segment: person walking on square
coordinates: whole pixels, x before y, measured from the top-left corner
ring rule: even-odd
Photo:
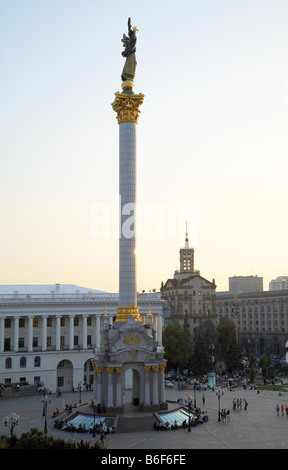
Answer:
[[[226,417],[226,418],[229,423],[230,419],[230,410],[227,410]]]
[[[245,398],[244,400],[245,405],[244,409],[246,412],[248,405],[248,403]]]
[[[279,412],[280,408],[278,404],[277,403],[276,408],[277,416],[279,416]]]
[[[281,407],[281,411],[283,417],[284,415],[284,406],[282,403]]]

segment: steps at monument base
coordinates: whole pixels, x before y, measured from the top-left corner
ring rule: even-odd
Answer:
[[[133,432],[148,431],[153,431],[153,427],[155,420],[155,416],[152,414],[148,416],[120,416],[119,419],[117,427],[117,433]]]
[[[38,385],[25,385],[23,386],[18,387],[20,388],[10,387],[5,387],[3,388],[1,398],[4,399],[12,399],[21,398],[26,396],[39,395],[38,389]]]

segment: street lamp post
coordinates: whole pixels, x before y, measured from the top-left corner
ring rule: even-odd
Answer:
[[[82,382],[80,381],[78,382],[79,392],[79,404],[81,404],[81,386]]]
[[[220,407],[220,401],[221,397],[224,393],[224,391],[219,389],[216,391],[216,395],[218,398],[218,422],[222,421],[221,420]]]
[[[94,400],[92,403],[94,417],[93,430],[93,437],[95,437],[95,420],[96,408],[96,404]]]
[[[235,328],[236,338],[236,342],[238,342],[238,318],[240,310],[238,302],[238,300],[237,295],[234,299],[234,302],[232,308],[232,317],[235,318]]]
[[[3,420],[5,426],[9,427],[10,431],[10,435],[12,438],[13,434],[13,431],[16,425],[17,425],[20,418],[20,416],[16,415],[15,412],[13,412],[8,416],[4,417]]]
[[[51,401],[46,394],[46,389],[44,386],[44,395],[42,400],[43,406],[43,416],[45,417],[44,426],[44,433],[47,433],[47,409],[48,403],[52,402]]]

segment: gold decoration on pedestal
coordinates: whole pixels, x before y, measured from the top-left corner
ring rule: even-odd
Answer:
[[[132,334],[134,335],[126,335],[123,340],[123,343],[129,345],[133,345],[140,344],[142,340],[141,339],[139,335]]]
[[[132,304],[130,307],[119,307],[117,313],[116,319],[115,322],[127,322],[128,320],[130,315],[132,315],[136,321],[141,321],[140,316],[138,309],[138,307],[134,307]]]
[[[132,122],[137,124],[138,120],[138,117],[140,113],[140,105],[143,103],[145,95],[141,94],[129,94],[116,92],[115,95],[115,100],[112,104],[112,108],[117,114],[118,125],[125,122]]]

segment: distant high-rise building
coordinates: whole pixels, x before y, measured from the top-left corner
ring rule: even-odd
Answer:
[[[269,285],[269,289],[270,291],[277,290],[288,290],[288,276],[280,276],[275,279],[270,281]]]
[[[262,292],[263,290],[263,277],[258,277],[257,275],[255,276],[237,276],[229,277],[229,292],[235,293],[240,291],[245,292]]]

